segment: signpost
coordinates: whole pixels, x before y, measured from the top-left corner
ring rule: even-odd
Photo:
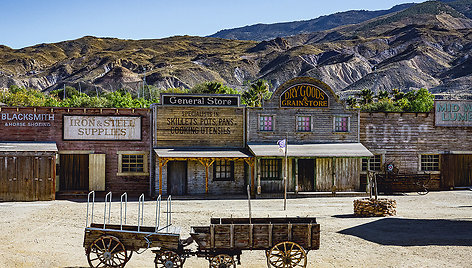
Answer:
[[[286,210],[287,191],[288,182],[287,177],[288,170],[287,151],[287,145],[288,135],[287,138],[282,140],[280,140],[276,143],[279,145],[279,151],[284,151],[285,161],[284,184],[284,210]]]

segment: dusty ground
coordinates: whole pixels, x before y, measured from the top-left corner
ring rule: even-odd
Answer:
[[[283,201],[274,199],[252,200],[253,217],[278,216],[316,216],[321,226],[321,245],[320,250],[308,252],[309,267],[470,267],[472,252],[472,191],[455,191],[453,192],[433,192],[423,196],[412,194],[390,197],[398,200],[397,216],[384,218],[357,218],[352,216],[354,198],[313,198],[288,200],[288,210],[283,212]],[[14,202],[0,203],[0,267],[88,267],[82,244],[85,224],[86,202],[58,201],[45,202],[20,203]],[[181,237],[187,237],[191,225],[209,225],[209,217],[247,217],[247,200],[178,200],[173,202],[173,215],[174,224],[182,227]],[[266,267],[264,253],[259,250],[242,254],[242,267]],[[153,267],[153,255],[149,250],[140,255],[134,254],[127,267]],[[154,225],[154,202],[145,202],[145,225]],[[137,202],[131,202],[128,206],[128,223],[137,223]],[[194,258],[186,260],[185,267],[208,267],[207,260]],[[119,202],[115,202],[112,207],[112,222],[119,223]],[[95,207],[95,222],[103,221],[103,202]]]

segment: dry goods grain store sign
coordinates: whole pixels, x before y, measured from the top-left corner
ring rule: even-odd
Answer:
[[[293,86],[292,86],[286,90],[281,94],[280,103],[280,107],[295,108],[327,108],[329,105],[328,95],[324,91],[313,85],[309,84],[298,84]]]
[[[458,127],[472,127],[472,101],[435,101],[435,126]]]
[[[141,140],[141,117],[127,116],[79,116],[64,115],[63,132],[64,140]]]

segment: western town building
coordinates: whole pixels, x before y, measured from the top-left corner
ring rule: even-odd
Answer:
[[[261,107],[246,107],[241,105],[239,95],[214,95],[162,94],[160,103],[149,109],[112,109],[88,108],[0,107],[0,200],[51,200],[58,196],[83,194],[91,190],[105,192],[158,195],[210,195],[243,194],[249,184],[254,193],[283,193],[285,177],[289,192],[331,191],[365,191],[366,171],[373,170],[382,175],[390,166],[400,174],[416,175],[429,174],[433,177],[428,187],[439,190],[472,185],[472,101],[436,101],[434,113],[364,113],[347,109],[329,86],[314,78],[298,77],[288,81],[275,90],[270,100],[265,101]],[[285,140],[287,156],[279,148],[278,141]],[[394,190],[413,190],[414,185],[404,185]]]
[[[154,163],[156,167],[156,193],[161,194],[183,195],[202,194],[228,194],[243,193],[245,188],[251,179],[249,168],[253,166],[253,158],[245,148],[246,141],[245,137],[246,123],[245,108],[240,105],[240,95],[215,95],[161,94],[161,104],[153,106],[153,143],[156,159]]]
[[[34,107],[17,108],[2,107],[0,111],[0,163],[0,200],[49,200],[55,198],[55,193],[68,196],[93,190],[100,191],[128,192],[134,195],[149,191],[149,169],[148,160],[150,144],[149,135],[149,109],[54,108]]]
[[[284,185],[283,178],[287,177],[289,191],[360,191],[360,175],[361,159],[373,156],[359,141],[359,110],[347,110],[330,87],[317,79],[302,77],[291,79],[275,90],[270,100],[263,103],[262,107],[252,108],[247,108],[248,124],[247,128],[248,146],[256,161],[255,168],[257,175],[257,182],[258,192],[284,192]],[[286,139],[288,163],[284,163],[284,153],[280,151],[276,141]],[[286,165],[287,174],[284,173]]]
[[[472,185],[472,101],[435,101],[434,112],[424,113],[361,113],[361,141],[375,156],[364,161],[362,170],[370,169],[384,174],[387,165],[391,165],[399,174],[431,174],[432,178],[429,188],[439,190],[445,190]],[[407,185],[400,183],[391,190],[407,190],[415,185]]]

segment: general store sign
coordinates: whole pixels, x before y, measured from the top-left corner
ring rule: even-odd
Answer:
[[[64,120],[63,127],[63,139],[66,140],[141,140],[141,117],[127,116],[76,116],[64,115],[63,120]]]
[[[239,107],[239,95],[201,95],[179,94],[171,94],[169,95],[165,94],[161,94],[161,105],[178,106],[206,106],[229,107]]]
[[[313,85],[309,84],[299,84],[292,86],[286,90],[281,94],[280,103],[280,107],[299,108],[326,108],[329,106],[329,102],[328,95],[324,91]]]
[[[458,127],[472,127],[472,101],[457,101],[435,101],[435,126]]]

